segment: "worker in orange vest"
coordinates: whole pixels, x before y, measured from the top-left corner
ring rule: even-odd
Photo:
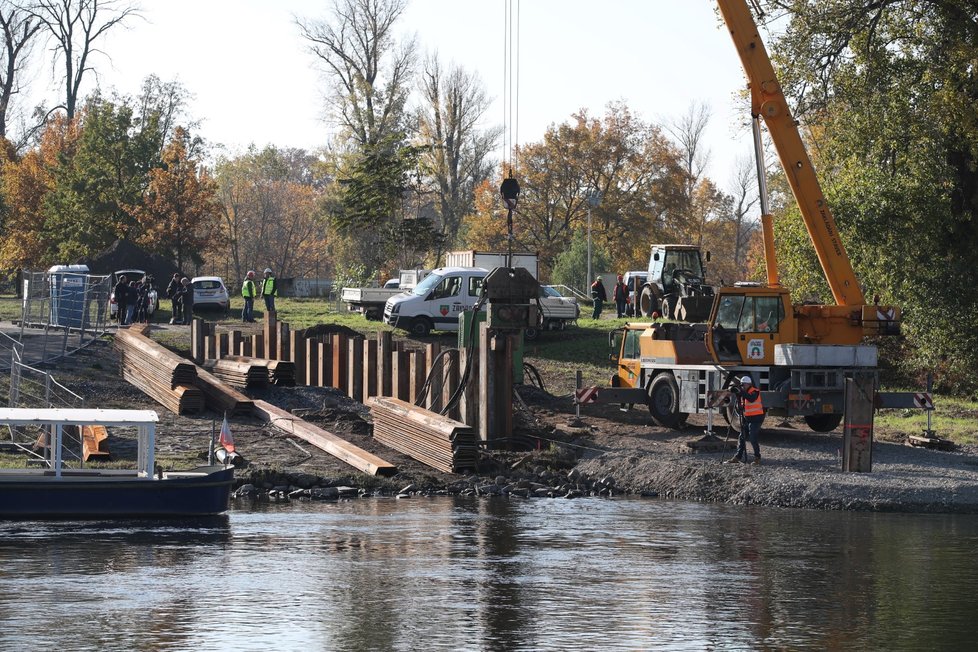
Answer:
[[[759,465],[761,460],[758,438],[761,424],[764,419],[764,411],[762,403],[760,390],[755,387],[750,376],[745,375],[739,379],[739,384],[735,383],[730,390],[737,399],[737,409],[741,417],[741,429],[738,441],[738,446],[735,456],[726,462],[728,463],[739,462],[746,462],[746,444],[749,439],[754,455],[752,464]]]

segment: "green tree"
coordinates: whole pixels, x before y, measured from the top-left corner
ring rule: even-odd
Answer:
[[[566,285],[576,289],[586,295],[590,294],[588,289],[593,278],[588,278],[587,257],[588,246],[586,232],[580,231],[575,231],[570,242],[570,247],[563,252],[557,257],[553,270],[551,279],[554,284]],[[611,257],[602,246],[592,241],[591,261],[592,265],[592,275],[613,270]]]
[[[780,0],[766,3],[791,17],[783,36],[773,47],[786,91],[794,97],[798,115],[807,125],[814,158],[856,271],[866,287],[866,294],[904,307],[904,330],[910,342],[907,369],[938,368],[946,385],[975,387],[973,369],[978,360],[978,334],[972,326],[978,316],[978,293],[971,271],[978,266],[978,130],[978,78],[974,74],[975,53],[978,49],[978,21],[973,2],[962,0],[929,0],[905,1],[837,0],[815,3],[802,0]],[[790,203],[787,218],[779,222],[778,237],[798,242],[799,218]],[[787,283],[813,287],[792,265],[797,253],[780,249]]]

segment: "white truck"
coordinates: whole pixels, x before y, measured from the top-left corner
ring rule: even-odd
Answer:
[[[445,253],[445,267],[458,267],[481,268],[491,270],[497,267],[507,267],[507,252],[494,252],[471,250],[460,250]],[[522,267],[528,270],[534,278],[539,278],[538,257],[537,253],[523,252],[514,252],[511,267]]]
[[[368,320],[381,320],[385,304],[392,297],[412,289],[428,275],[429,270],[416,269],[400,270],[396,285],[390,280],[381,287],[341,288],[341,300],[347,304],[350,311],[362,313]]]
[[[384,309],[384,322],[392,326],[406,330],[415,336],[425,336],[433,330],[446,331],[457,331],[459,326],[459,316],[464,310],[471,309],[479,298],[483,281],[489,271],[484,268],[454,266],[435,269],[411,291],[390,298]],[[526,329],[523,334],[527,340],[534,340],[542,329],[561,329],[579,317],[580,309],[575,299],[564,297],[548,286],[540,286],[541,322],[537,328]]]

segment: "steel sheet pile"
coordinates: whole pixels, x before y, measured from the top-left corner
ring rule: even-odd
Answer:
[[[382,443],[436,469],[449,473],[454,473],[462,469],[475,468],[478,454],[476,436],[472,428],[464,424],[395,398],[387,397],[374,397],[368,401],[374,421],[374,437]]]
[[[200,413],[204,407],[204,395],[196,385],[197,369],[195,365],[163,347],[138,331],[119,329],[115,337],[115,345],[120,352],[122,377],[175,414]]]
[[[243,362],[225,359],[215,360],[205,360],[202,366],[219,379],[233,387],[240,388],[262,388],[267,386],[269,382],[269,370],[267,364],[263,361]]]
[[[267,369],[269,377],[268,381],[276,385],[283,386],[293,386],[296,384],[295,375],[295,363],[291,361],[274,360],[263,358],[255,358],[247,356],[235,355],[227,355],[221,359],[225,361],[229,361],[264,365]]]

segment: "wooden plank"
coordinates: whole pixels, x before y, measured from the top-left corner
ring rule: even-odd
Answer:
[[[392,382],[392,396],[404,401],[408,401],[409,387],[409,377],[410,357],[408,351],[393,351],[391,372]]]
[[[442,395],[441,406],[442,410],[438,410],[440,413],[449,403],[450,399],[454,394],[458,386],[460,365],[459,367],[460,355],[459,350],[451,350],[446,353],[442,363]],[[459,420],[460,413],[457,406],[445,415],[454,420]]]
[[[290,435],[301,439],[319,448],[359,470],[372,475],[382,475],[387,476],[396,474],[396,466],[344,440],[332,433],[300,419],[285,410],[258,399],[254,404],[254,413],[258,418]]]
[[[317,339],[310,339],[306,341],[306,352],[305,373],[306,383],[311,386],[319,386],[320,382],[319,361],[321,354],[320,350],[322,345]]]
[[[277,359],[281,360],[292,361],[289,356],[291,348],[290,345],[291,336],[289,323],[284,322],[277,322],[277,342],[278,352]]]
[[[378,344],[376,340],[370,339],[365,342],[363,360],[363,400],[377,395],[377,358]]]
[[[324,338],[320,340],[319,356],[318,363],[320,372],[319,381],[319,386],[326,387],[332,386],[332,372],[331,343]]]
[[[382,396],[392,396],[393,379],[392,366],[392,359],[393,347],[392,334],[389,332],[381,332],[377,334],[378,352],[377,374],[378,380],[377,395]]]
[[[277,352],[277,322],[275,312],[265,311],[263,328],[264,342],[264,357],[270,359],[274,359]]]
[[[332,372],[331,381],[331,386],[346,392],[347,363],[347,336],[343,334],[335,333],[331,337]]]
[[[364,338],[360,337],[355,337],[349,339],[348,346],[348,353],[347,360],[348,364],[347,375],[347,387],[346,394],[355,400],[362,402],[364,398],[363,393],[363,362]]]
[[[412,351],[410,355],[409,401],[410,403],[415,404],[424,384],[426,375],[425,353],[421,351]]]
[[[436,343],[430,343],[426,345],[425,354],[425,369],[426,377],[430,377],[430,385],[425,405],[431,411],[440,411],[441,399],[442,375],[441,362],[439,361],[437,368],[432,372],[436,360],[440,354],[441,350],[440,344]]]
[[[203,362],[204,357],[204,344],[205,327],[203,319],[198,317],[193,317],[191,325],[191,357],[197,363]]]
[[[288,358],[295,363],[295,381],[297,385],[306,385],[307,358],[306,357],[306,340],[303,330],[293,332],[290,339],[290,348]]]

